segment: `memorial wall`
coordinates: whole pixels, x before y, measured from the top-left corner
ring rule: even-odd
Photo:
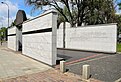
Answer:
[[[14,26],[15,27],[8,28],[8,48],[10,48],[12,50],[17,51],[17,47],[16,43],[17,45],[16,40],[16,32],[17,28]]]
[[[23,54],[28,56],[45,63],[51,65],[55,65],[56,63],[57,56],[56,43],[56,39],[57,31],[56,33],[57,27],[57,13],[53,11],[49,12],[47,12],[40,16],[28,21],[26,21],[23,23],[22,38],[23,36],[22,41],[22,45],[23,47],[22,52]]]
[[[69,49],[83,50],[90,51],[103,52],[112,53],[116,53],[117,39],[117,25],[115,24],[101,24],[103,25],[98,25],[86,26],[75,28],[67,28],[65,34],[66,32],[65,39],[65,46],[68,50]],[[63,38],[62,31],[63,31],[62,29],[58,29],[57,33],[58,32],[57,38],[58,36],[57,45],[58,43],[57,47],[59,48],[63,48],[62,44],[63,42]]]

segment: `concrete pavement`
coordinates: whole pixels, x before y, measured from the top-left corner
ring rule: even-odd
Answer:
[[[8,49],[9,48],[4,47],[0,47],[0,77],[1,79],[14,77],[21,76],[23,75],[36,73],[45,71],[49,69],[51,69],[51,67],[42,63],[41,63],[29,58],[22,55],[20,54],[22,53],[17,53]]]
[[[32,59],[22,55],[20,52],[15,52],[5,47],[6,44],[2,46],[0,46],[0,82],[87,82],[83,80],[82,79],[80,75],[76,75],[72,73],[66,72],[67,73],[62,73],[58,70],[56,70],[53,68],[40,62],[36,61]],[[91,78],[89,81],[92,82],[101,82],[97,80]]]
[[[81,75],[77,75],[69,72],[63,73],[60,72],[60,71],[53,68],[40,62],[34,60],[25,56],[24,56],[19,52],[15,52],[11,50],[6,47],[7,44],[5,42],[4,45],[0,46],[0,82],[88,82],[84,80],[81,77]],[[94,78],[91,78],[87,81],[94,82],[101,82],[101,81],[93,79]]]

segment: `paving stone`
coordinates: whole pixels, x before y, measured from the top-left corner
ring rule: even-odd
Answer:
[[[1,47],[0,45],[0,63],[3,63],[1,64],[3,65],[0,64],[0,82],[83,82],[80,76],[77,76],[73,74],[67,73],[69,72],[65,73],[62,73],[58,70],[56,70],[49,66],[42,63],[29,58],[24,56],[19,53],[14,52],[10,50],[5,47]],[[99,82],[101,81],[97,81],[93,80],[93,81],[90,82]]]

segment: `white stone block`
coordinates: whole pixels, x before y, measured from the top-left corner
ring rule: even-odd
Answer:
[[[16,44],[17,46],[16,40],[16,36],[8,36],[8,48],[13,50],[16,51],[17,51],[17,47]]]
[[[65,61],[60,61],[60,70],[62,73],[66,72],[65,63]]]
[[[30,27],[28,28],[23,28],[23,32],[31,31],[35,30],[39,30],[41,27],[41,29],[50,28],[52,27],[52,15],[54,14],[51,13],[49,14],[40,16],[32,19],[24,22],[23,27]]]
[[[12,36],[8,36],[8,48],[13,50],[16,51],[17,51],[17,42],[16,33],[17,29],[14,25],[14,27],[8,28],[8,35],[12,35]],[[15,35],[13,35],[13,34],[14,34]]]
[[[86,80],[90,78],[90,66],[88,65],[83,65],[83,69],[82,74],[83,79],[87,79]]]

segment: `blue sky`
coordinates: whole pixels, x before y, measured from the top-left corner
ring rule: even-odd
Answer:
[[[10,9],[10,23],[14,21],[16,16],[17,11],[20,9],[25,11],[27,16],[27,18],[32,18],[38,15],[39,15],[40,10],[39,12],[39,10],[37,11],[33,14],[32,15],[30,14],[31,12],[32,7],[30,6],[25,5],[25,1],[24,3],[25,0],[0,0],[1,3],[2,1],[7,3],[9,5]],[[7,26],[7,6],[5,4],[1,4],[0,2],[0,28],[3,24],[3,26]],[[120,15],[121,11],[117,10],[117,14],[118,12]],[[121,2],[121,0],[118,0],[118,2]]]
[[[6,5],[5,4],[1,4],[1,2],[4,2],[8,4],[9,5],[10,13],[10,20],[9,18],[10,22],[11,25],[11,21],[12,22],[15,20],[17,11],[20,9],[20,10],[24,10],[26,12],[27,18],[33,18],[35,16],[39,15],[38,12],[35,12],[35,13],[31,15],[31,11],[32,7],[30,6],[25,5],[25,4],[24,0],[0,0],[0,28],[3,24],[3,26],[7,26],[7,12],[8,14],[7,9],[8,9]]]

